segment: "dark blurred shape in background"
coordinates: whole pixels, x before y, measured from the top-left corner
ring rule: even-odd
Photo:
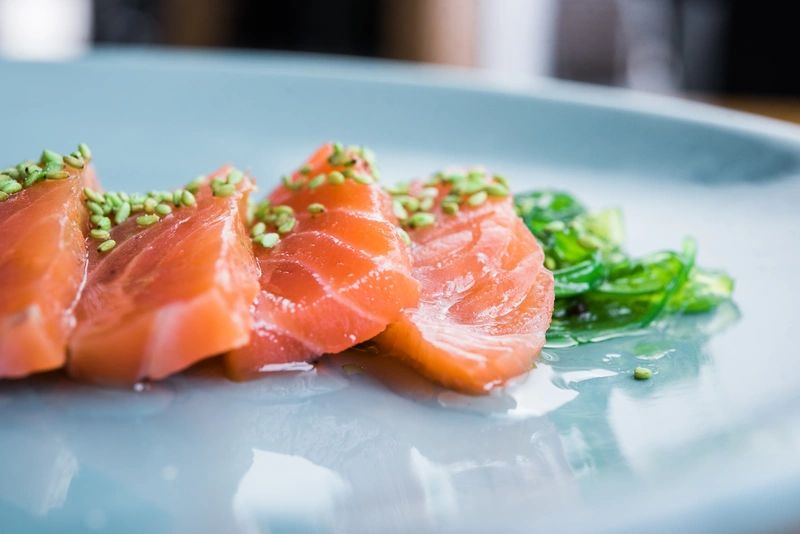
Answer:
[[[483,68],[502,76],[545,76],[659,92],[700,96],[761,95],[800,96],[800,75],[791,60],[800,4],[792,2],[729,0],[336,0],[0,0],[0,55],[29,59],[48,59],[75,56],[93,43],[263,49],[378,57]],[[37,39],[29,39],[33,23],[38,24]],[[58,24],[67,16],[73,25]],[[52,32],[41,32],[42,21]]]

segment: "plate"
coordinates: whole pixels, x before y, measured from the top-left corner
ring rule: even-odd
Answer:
[[[253,170],[265,191],[324,140],[367,144],[377,152],[384,176],[393,181],[426,174],[449,164],[483,164],[510,177],[515,190],[556,186],[573,192],[592,208],[620,206],[626,218],[629,249],[636,254],[679,246],[685,234],[697,238],[701,265],[727,268],[736,280],[735,302],[712,314],[679,319],[653,334],[567,349],[548,348],[536,369],[503,392],[484,398],[465,397],[439,388],[365,351],[325,358],[313,371],[275,374],[245,385],[225,381],[212,361],[163,382],[128,390],[107,390],[76,384],[57,373],[0,384],[0,522],[7,532],[490,532],[762,532],[800,524],[800,369],[795,341],[800,265],[800,130],[786,124],[672,99],[564,83],[492,79],[463,71],[307,56],[102,49],[79,61],[53,64],[0,63],[4,112],[0,154],[8,163],[48,146],[61,151],[83,140],[91,146],[106,187],[142,190],[185,182],[228,161]],[[632,380],[632,369],[644,361],[656,374],[647,382]]]

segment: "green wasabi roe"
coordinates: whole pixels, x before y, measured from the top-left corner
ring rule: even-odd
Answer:
[[[590,213],[570,195],[563,192],[543,190],[516,195],[515,200],[518,213],[545,250],[545,266],[554,272],[556,300],[551,326],[547,333],[548,344],[564,346],[601,340],[639,332],[669,315],[683,313],[700,313],[709,311],[731,298],[734,282],[725,272],[708,270],[695,265],[696,243],[687,237],[680,252],[662,251],[639,258],[629,257],[623,249],[624,234],[620,210],[613,209]]]

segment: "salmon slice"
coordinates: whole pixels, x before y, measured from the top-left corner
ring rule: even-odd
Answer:
[[[426,186],[420,183],[413,184],[408,194],[401,190],[395,198],[399,212],[426,206],[430,211],[414,213],[407,218],[414,266],[412,273],[422,286],[418,306],[405,310],[401,318],[374,339],[379,349],[408,363],[422,374],[452,389],[471,394],[485,394],[531,368],[544,343],[554,304],[554,281],[551,273],[543,267],[544,256],[541,247],[516,214],[504,180],[491,177],[480,171],[439,174]]]
[[[373,337],[398,318],[404,309],[416,305],[420,289],[410,272],[411,262],[407,247],[398,231],[390,196],[376,184],[374,168],[368,151],[328,144],[320,148],[299,171],[284,181],[259,208],[256,216],[269,226],[253,227],[257,242],[255,248],[261,271],[260,290],[255,306],[253,335],[249,344],[226,355],[226,367],[229,375],[240,380],[270,370],[298,369],[325,353],[336,353]]]
[[[4,227],[0,237],[0,378],[16,378],[61,367],[65,364],[67,339],[74,325],[73,309],[84,280],[86,265],[85,235],[89,230],[89,215],[80,198],[81,189],[96,182],[94,171],[88,163],[90,155],[84,146],[85,159],[78,154],[71,160],[79,169],[65,165],[60,155],[47,151],[38,163],[27,162],[0,172],[0,219]]]
[[[245,223],[247,197],[253,186],[249,178],[228,166],[212,174],[210,182],[202,177],[190,184],[185,192],[151,192],[147,201],[143,196],[108,193],[100,197],[88,191],[87,205],[95,208],[102,203],[111,218],[128,211],[126,205],[154,213],[136,212],[103,235],[100,227],[96,240],[91,241],[86,287],[76,309],[77,324],[69,343],[68,372],[75,378],[105,384],[130,384],[146,378],[161,379],[207,357],[222,353],[248,343],[252,323],[250,308],[258,290],[258,271]]]

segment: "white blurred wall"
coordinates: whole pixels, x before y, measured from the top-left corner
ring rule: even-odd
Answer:
[[[539,76],[550,76],[553,72],[556,18],[558,11],[558,0],[479,0],[478,9],[478,42],[476,64],[480,67],[508,75],[524,74]]]
[[[56,60],[74,57],[86,51],[90,45],[92,25],[92,0],[0,0],[0,56],[13,59],[34,60]]]

